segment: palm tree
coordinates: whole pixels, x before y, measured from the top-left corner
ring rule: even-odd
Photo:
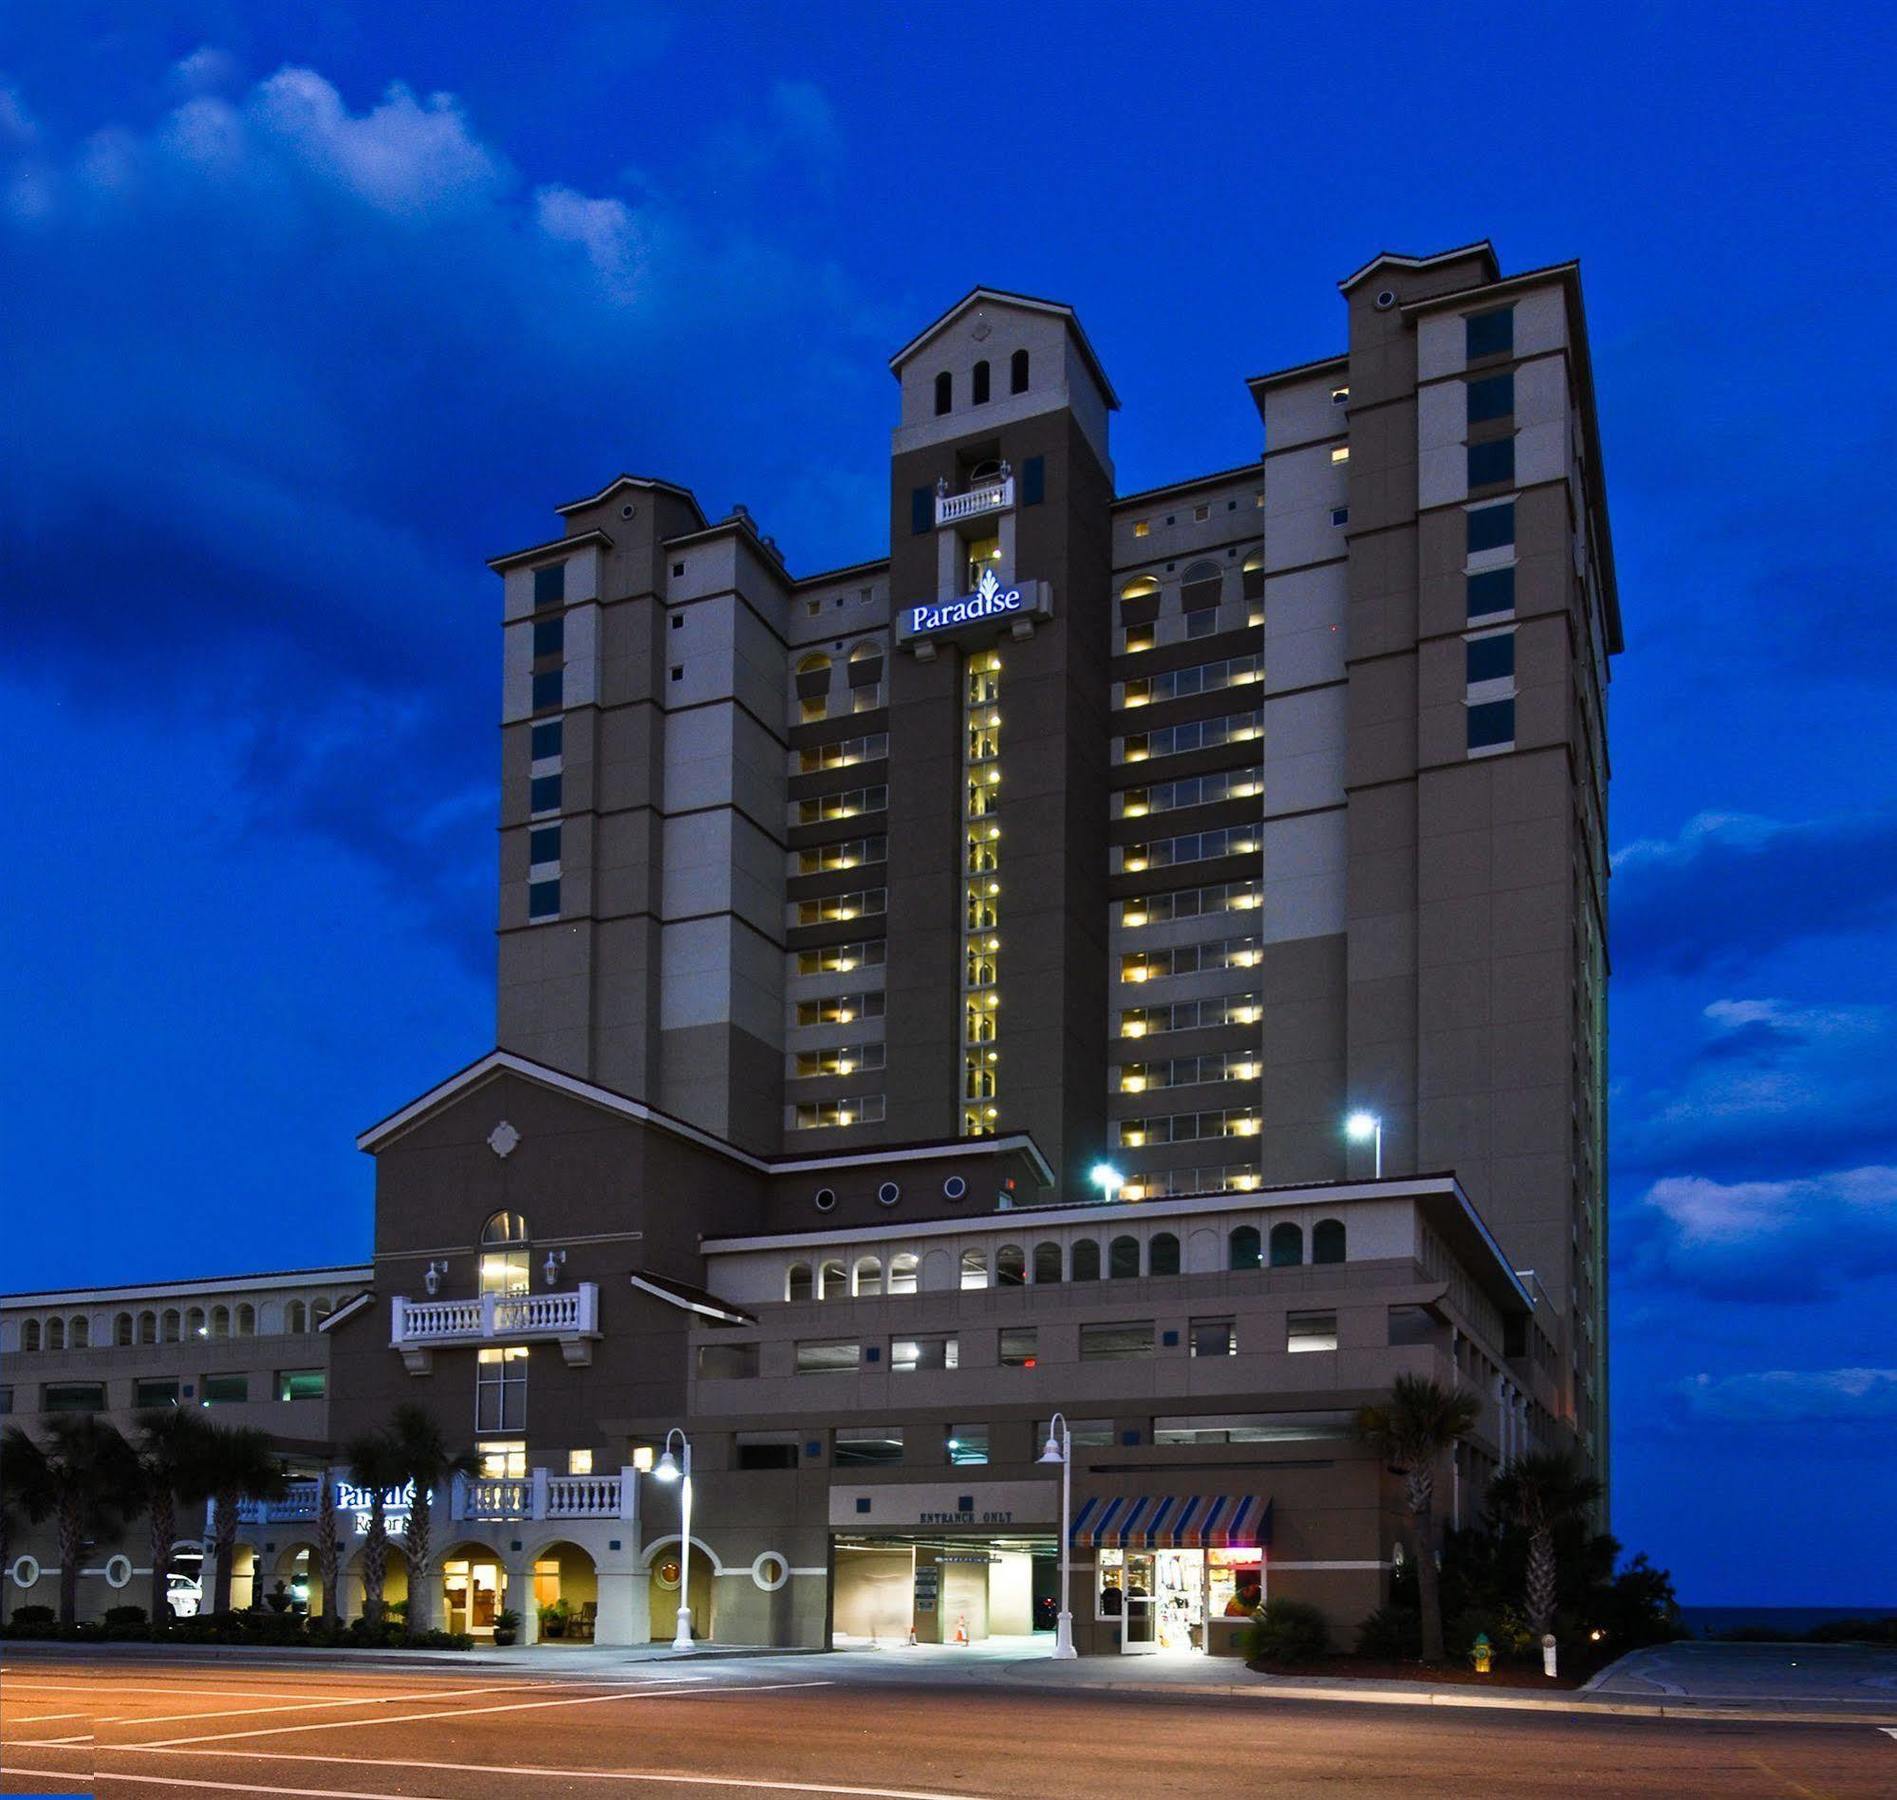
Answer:
[[[286,1485],[280,1458],[268,1433],[256,1427],[221,1427],[205,1421],[202,1454],[194,1460],[192,1498],[208,1497],[214,1503],[213,1538],[215,1569],[212,1611],[222,1614],[229,1611],[240,1502],[280,1498]]]
[[[172,1407],[141,1415],[138,1451],[141,1489],[149,1525],[151,1576],[150,1617],[155,1625],[169,1621],[169,1578],[173,1548],[177,1535],[177,1510],[180,1499],[197,1497],[208,1491],[206,1479],[212,1429],[195,1409]]]
[[[1405,1480],[1406,1503],[1412,1519],[1413,1552],[1417,1566],[1423,1661],[1440,1664],[1444,1656],[1441,1602],[1432,1517],[1434,1472],[1438,1459],[1472,1431],[1481,1415],[1478,1396],[1457,1386],[1446,1387],[1427,1377],[1399,1375],[1386,1402],[1361,1407],[1356,1420],[1357,1433]]]
[[[340,1625],[340,1603],[339,1574],[341,1545],[335,1502],[335,1476],[332,1468],[325,1466],[321,1473],[318,1501],[317,1528],[317,1570],[322,1600],[324,1629],[332,1631]]]
[[[386,1496],[391,1489],[399,1489],[408,1478],[401,1447],[388,1429],[363,1433],[343,1447],[352,1482],[370,1493],[369,1526],[363,1541],[362,1558],[364,1590],[363,1618],[371,1627],[381,1625],[385,1614],[384,1591],[389,1543],[386,1525]]]
[[[48,1442],[42,1445],[16,1426],[7,1429],[0,1458],[7,1467],[7,1486],[20,1496],[21,1509],[34,1521],[53,1517],[60,1556],[60,1619],[68,1625],[76,1622],[78,1577],[86,1541],[114,1534],[135,1511],[139,1476],[136,1454],[116,1428],[88,1413],[56,1416],[48,1427]]]
[[[1536,1452],[1519,1457],[1505,1468],[1491,1484],[1488,1497],[1489,1509],[1529,1534],[1523,1608],[1530,1631],[1539,1639],[1549,1633],[1555,1612],[1558,1576],[1554,1533],[1562,1525],[1583,1515],[1602,1495],[1602,1483],[1582,1469],[1572,1456],[1554,1452]]]
[[[432,1521],[430,1503],[432,1492],[457,1473],[472,1474],[476,1465],[470,1455],[451,1453],[437,1419],[423,1407],[411,1402],[396,1407],[388,1430],[403,1472],[397,1485],[413,1483],[414,1495],[408,1511],[404,1548],[409,1562],[409,1601],[405,1621],[407,1634],[412,1640],[425,1625],[421,1602],[432,1567]]]

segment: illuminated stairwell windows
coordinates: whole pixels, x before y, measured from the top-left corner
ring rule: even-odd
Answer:
[[[1000,653],[991,649],[972,654],[965,665],[963,736],[964,761],[963,1030],[962,1038],[961,1135],[987,1136],[997,1130],[1000,1074],[997,1041],[1001,892],[1001,831],[997,818],[1001,772]]]

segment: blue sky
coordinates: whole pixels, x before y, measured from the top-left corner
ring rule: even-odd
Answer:
[[[0,17],[0,528],[5,616],[0,715],[16,849],[0,975],[10,1287],[350,1259],[367,1245],[371,1175],[352,1134],[489,1044],[498,595],[483,556],[552,534],[551,506],[628,467],[689,483],[713,512],[743,500],[803,570],[873,555],[886,541],[887,354],[977,280],[1074,301],[1124,400],[1114,447],[1125,491],[1248,459],[1259,447],[1243,376],[1342,347],[1336,280],[1382,247],[1422,252],[1491,236],[1507,269],[1582,258],[1629,641],[1614,682],[1613,1291],[1616,1527],[1702,1602],[1897,1603],[1887,1517],[1897,1478],[1897,607],[1893,604],[1887,13],[1871,9],[1354,7],[1348,45],[1332,9],[571,7],[69,4]]]

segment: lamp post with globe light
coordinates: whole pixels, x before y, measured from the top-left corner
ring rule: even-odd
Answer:
[[[667,1482],[680,1481],[680,1601],[676,1617],[676,1631],[672,1646],[675,1652],[690,1652],[694,1649],[689,1594],[689,1567],[691,1532],[692,1474],[691,1446],[683,1429],[673,1428],[667,1433],[662,1453],[653,1471],[655,1478]],[[671,1445],[674,1437],[679,1441],[679,1455],[675,1458]]]
[[[1072,1634],[1072,1616],[1069,1603],[1071,1546],[1070,1537],[1072,1433],[1063,1413],[1055,1412],[1050,1422],[1048,1439],[1038,1462],[1045,1465],[1058,1464],[1062,1468],[1059,1560],[1061,1591],[1061,1605],[1057,1621],[1056,1644],[1051,1656],[1058,1660],[1074,1659],[1076,1655]]]
[[[1112,1200],[1124,1184],[1124,1176],[1110,1164],[1103,1161],[1095,1164],[1090,1171],[1089,1178],[1093,1184],[1100,1188],[1103,1200]]]
[[[1366,1111],[1352,1112],[1346,1121],[1346,1133],[1350,1140],[1356,1142],[1372,1141],[1374,1145],[1374,1177],[1380,1180],[1382,1173],[1382,1150],[1383,1124],[1380,1116]]]

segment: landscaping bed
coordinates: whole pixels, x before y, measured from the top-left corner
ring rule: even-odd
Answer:
[[[1249,1661],[1245,1666],[1257,1674],[1298,1679],[1400,1681],[1440,1686],[1500,1687],[1555,1692],[1577,1690],[1592,1670],[1561,1674],[1553,1679],[1530,1667],[1501,1665],[1485,1675],[1461,1664],[1432,1666],[1418,1662],[1389,1661],[1349,1656],[1340,1656],[1296,1663]]]

